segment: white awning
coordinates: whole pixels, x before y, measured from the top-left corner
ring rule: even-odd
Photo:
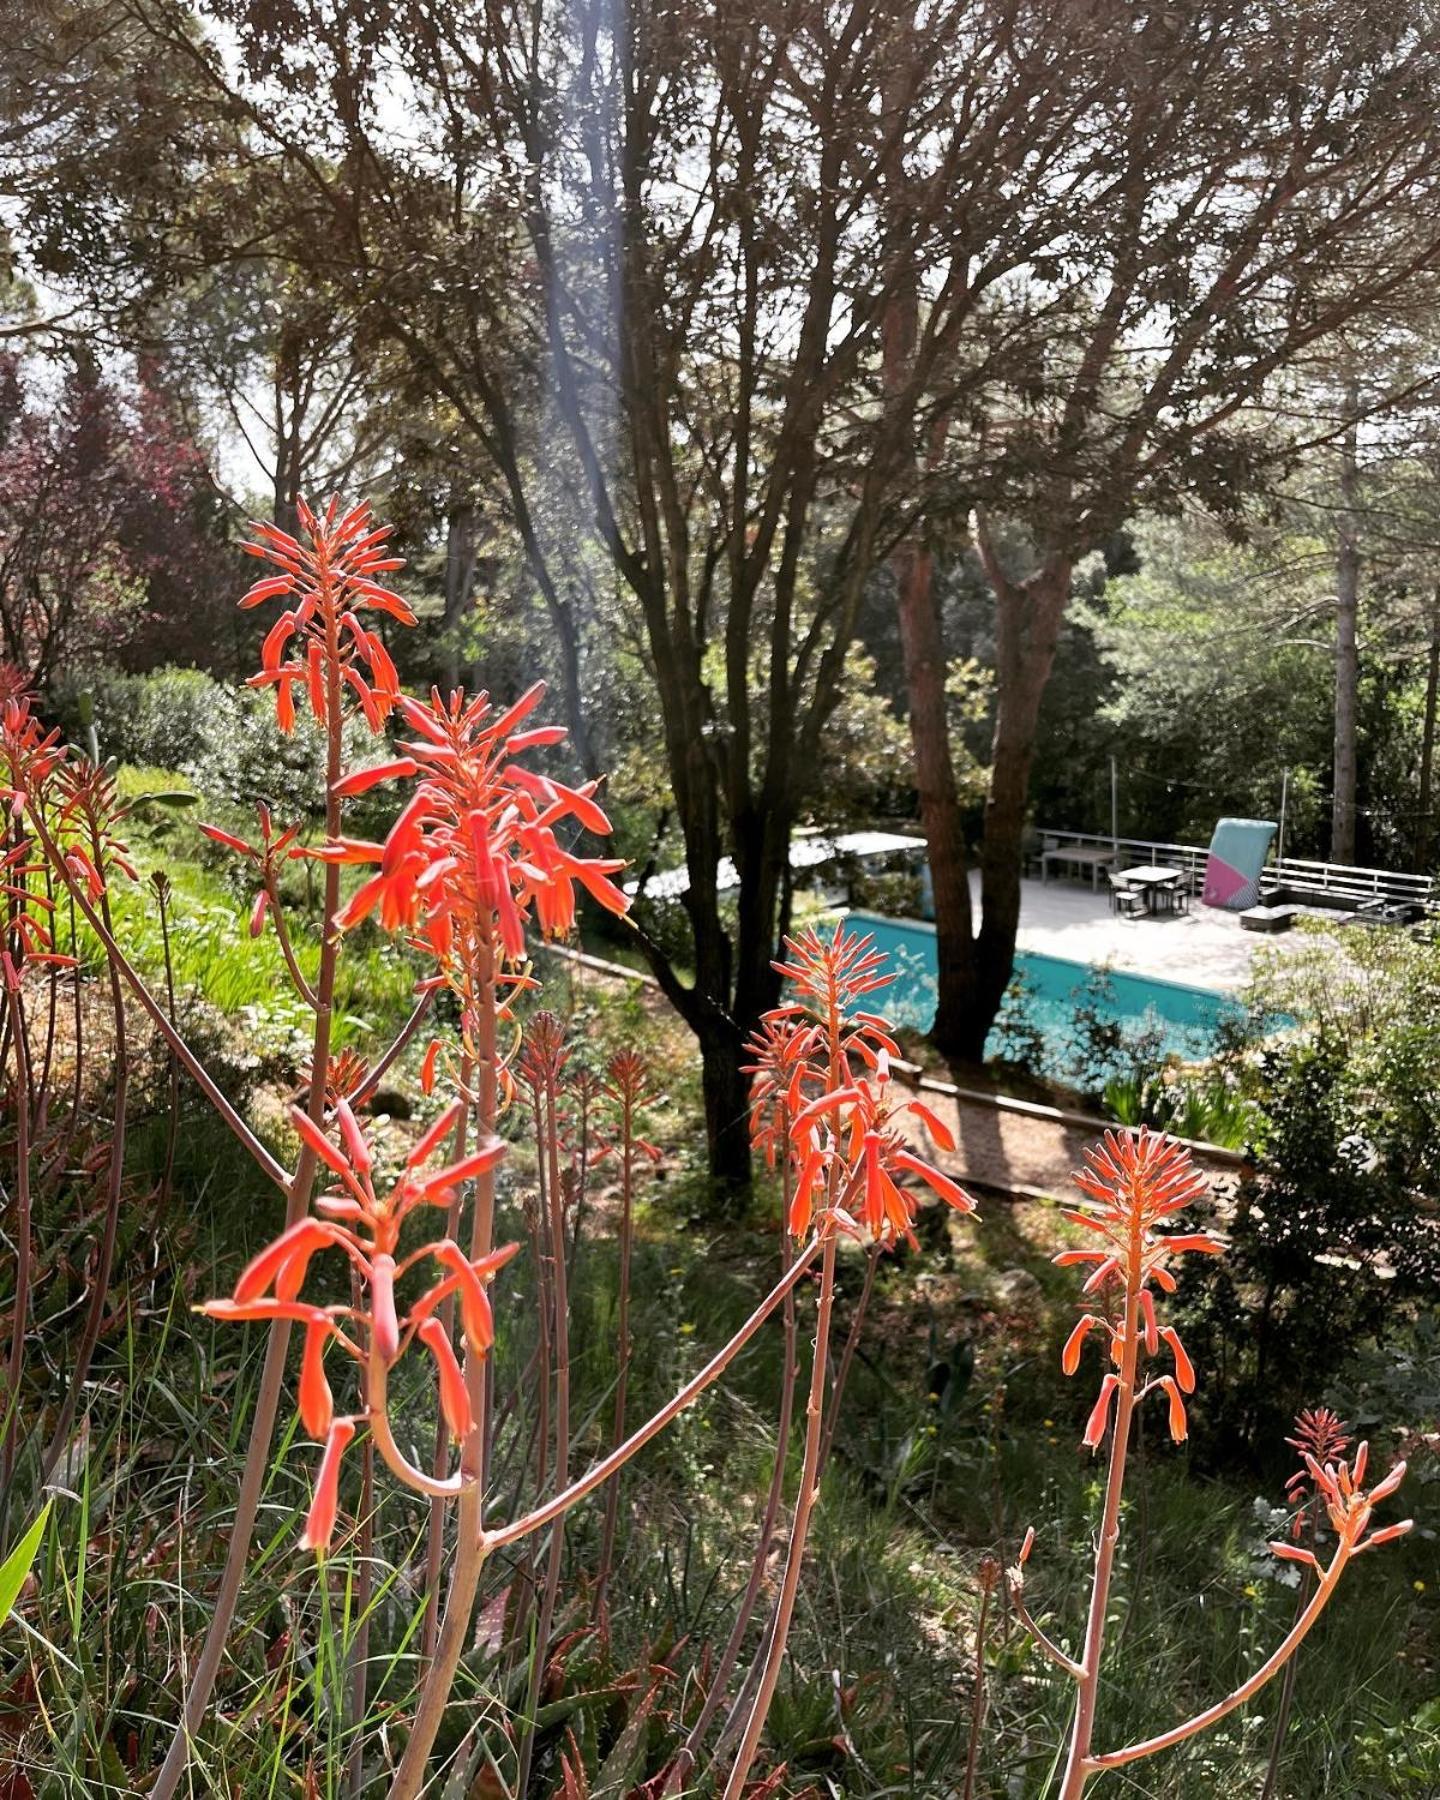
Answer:
[[[877,830],[864,830],[832,836],[818,834],[796,836],[790,843],[789,860],[792,872],[808,871],[844,857],[867,861],[907,852],[923,856],[927,848],[924,838]],[[658,901],[678,900],[689,889],[689,872],[682,867],[652,875],[645,888],[645,898]],[[733,891],[739,884],[737,869],[731,857],[721,858],[717,870],[717,892]],[[625,883],[624,892],[633,898],[640,889],[638,879]]]

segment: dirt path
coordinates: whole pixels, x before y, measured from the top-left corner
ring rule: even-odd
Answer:
[[[1096,1140],[1100,1127],[1088,1128],[1066,1116],[1045,1116],[1049,1108],[1019,1109],[933,1091],[927,1087],[922,1097],[951,1127],[957,1139],[958,1151],[944,1159],[947,1168],[958,1171],[958,1177],[983,1188],[1027,1198],[1043,1195],[1062,1199],[1071,1193],[1071,1174],[1081,1164],[1086,1146]],[[1239,1173],[1232,1158],[1212,1157],[1197,1151],[1195,1160],[1215,1188],[1233,1188]]]

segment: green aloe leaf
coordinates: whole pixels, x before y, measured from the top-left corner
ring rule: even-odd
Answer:
[[[33,1565],[50,1512],[51,1502],[47,1500],[33,1523],[15,1547],[0,1565],[0,1625],[7,1619],[21,1588]]]

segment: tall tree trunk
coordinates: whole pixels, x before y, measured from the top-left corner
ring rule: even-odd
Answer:
[[[748,1191],[752,1173],[748,1120],[749,1112],[748,1081],[741,1071],[744,1032],[716,1011],[697,1030],[701,1054],[702,1089],[705,1115],[709,1172],[718,1186],[738,1197]]]
[[[938,1047],[949,1054],[970,1054],[967,1022],[975,1012],[975,965],[972,910],[958,793],[951,752],[946,701],[946,660],[939,609],[934,592],[932,553],[914,542],[906,542],[893,555],[917,794],[932,884],[937,940],[937,1013],[931,1033]]]
[[[1356,859],[1356,747],[1358,676],[1357,624],[1360,572],[1359,525],[1357,510],[1357,389],[1353,378],[1347,388],[1348,424],[1341,449],[1336,584],[1333,798],[1330,861],[1341,864],[1353,864]]]
[[[743,1039],[758,1024],[761,1014],[779,1002],[780,978],[772,966],[778,952],[778,930],[784,929],[782,896],[788,865],[791,818],[788,806],[772,802],[734,823],[735,857],[740,884],[737,904],[734,1017]],[[780,753],[772,747],[772,759]]]
[[[444,584],[443,634],[440,659],[443,686],[449,690],[461,685],[459,626],[472,598],[477,558],[475,508],[462,503],[452,508],[448,514]]]
[[[937,952],[937,1008],[931,1036],[944,1055],[980,1061],[990,1022],[985,1021],[976,1036],[976,945],[961,812],[950,741],[946,688],[947,661],[941,615],[934,588],[933,554],[920,536],[913,535],[898,544],[892,555],[917,797],[932,886]],[[882,361],[886,389],[896,395],[910,381],[919,325],[919,271],[909,256],[882,325]],[[902,153],[903,135],[895,131],[897,153],[888,172],[889,189],[902,215],[910,204],[909,183]],[[903,108],[906,58],[902,53],[891,72],[885,95],[886,111],[893,121]],[[933,424],[927,454],[939,457],[948,425],[942,417]],[[912,444],[904,473],[912,484],[920,477],[920,456]],[[906,40],[914,27],[907,14]]]
[[[1424,872],[1429,865],[1432,836],[1431,805],[1437,710],[1437,701],[1440,697],[1440,585],[1432,595],[1430,614],[1430,639],[1420,765],[1418,806],[1419,814],[1415,853],[1417,871]]]
[[[922,824],[926,836],[935,901],[938,973],[937,1014],[931,1037],[950,1059],[979,1062],[1012,975],[1020,909],[1023,841],[1036,730],[1071,583],[1070,559],[1054,553],[1025,581],[1010,580],[986,548],[981,553],[996,601],[997,680],[991,768],[981,849],[981,918],[975,930],[945,709],[944,649],[929,557],[920,547],[907,543],[893,556],[899,583],[899,613]]]
[[[277,348],[273,382],[274,421],[276,437],[273,489],[273,522],[292,536],[298,532],[298,503],[302,479],[301,412],[299,361],[300,347],[296,330],[287,324],[282,330]]]
[[[972,1011],[950,1053],[979,1059],[1012,976],[1020,910],[1023,846],[1030,778],[1040,708],[1051,673],[1060,626],[1070,593],[1071,565],[1067,556],[1054,554],[1021,583],[1009,580],[987,554],[987,571],[996,596],[996,706],[990,775],[981,852],[981,924],[976,940]]]

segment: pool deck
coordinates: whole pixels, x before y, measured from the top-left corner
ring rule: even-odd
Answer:
[[[1023,882],[1018,946],[1023,950],[1089,964],[1108,964],[1118,970],[1219,991],[1235,991],[1247,984],[1256,952],[1264,945],[1286,946],[1296,940],[1244,931],[1236,913],[1208,907],[1193,898],[1188,914],[1128,917],[1111,912],[1107,895],[1094,893],[1089,886],[1053,879],[1046,884],[1029,878]],[[978,908],[978,876],[971,885]]]

